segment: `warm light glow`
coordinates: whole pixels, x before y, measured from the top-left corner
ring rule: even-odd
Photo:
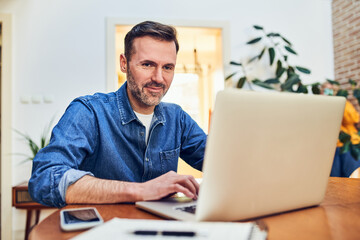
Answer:
[[[199,89],[199,79],[198,75],[191,73],[177,73],[174,77],[172,84],[167,93],[163,99],[164,102],[168,102],[175,103],[181,106],[195,121],[199,122],[200,118],[200,101],[198,93]]]

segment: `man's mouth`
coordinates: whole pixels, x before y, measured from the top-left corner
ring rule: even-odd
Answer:
[[[164,90],[165,86],[162,84],[147,84],[143,87],[145,88],[152,92],[160,92]]]

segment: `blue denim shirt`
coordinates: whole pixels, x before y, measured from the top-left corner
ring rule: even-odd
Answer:
[[[144,182],[157,177],[171,170],[176,171],[179,157],[195,168],[201,171],[205,148],[206,135],[193,119],[176,104],[161,103],[155,107],[154,114],[150,129],[148,143],[145,142],[145,128],[135,115],[130,105],[126,90],[126,83],[116,92],[107,94],[97,93],[91,96],[79,97],[70,104],[58,124],[54,127],[49,145],[39,151],[33,162],[32,176],[29,182],[29,191],[32,198],[39,203],[50,206],[62,207],[66,205],[65,200],[65,194],[68,186],[87,174],[103,179],[108,179],[135,182]]]

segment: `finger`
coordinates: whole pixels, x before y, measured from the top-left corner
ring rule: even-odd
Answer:
[[[192,182],[196,189],[196,193],[198,196],[200,185],[199,184],[194,177],[190,175],[191,176],[190,181]]]
[[[176,183],[180,184],[184,187],[189,189],[194,195],[197,195],[199,187],[199,186],[195,179],[192,175],[180,175],[172,171],[170,171],[162,176],[166,177],[168,180],[168,182]]]
[[[174,191],[183,193],[184,195],[190,198],[195,199],[198,197],[189,190],[189,189],[185,187],[180,184],[173,184],[172,186],[172,190]]]
[[[195,195],[197,195],[197,191],[196,187],[192,181],[187,177],[186,177],[180,182],[179,182],[181,185],[189,190]]]
[[[185,175],[186,179],[187,179],[186,182],[187,185],[186,186],[191,189],[192,192],[196,195],[198,195],[200,185],[199,184],[196,180],[192,175]]]

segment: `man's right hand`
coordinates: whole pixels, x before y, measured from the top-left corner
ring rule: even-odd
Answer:
[[[156,178],[143,183],[127,182],[101,179],[86,175],[81,178],[76,182],[68,187],[65,198],[67,204],[82,203],[86,203],[90,204],[97,203],[108,203],[129,202],[133,202],[147,200],[157,200],[174,193],[179,192],[190,198],[196,199],[199,191],[199,185],[193,176],[189,175],[180,175],[172,171],[167,173]]]
[[[199,190],[199,185],[193,176],[189,175],[180,175],[173,171],[169,171],[169,172],[160,176],[156,178],[143,183],[141,183],[140,189],[138,193],[139,199],[144,200],[157,200],[177,192],[181,192],[186,196],[193,199],[197,199],[198,194]]]

